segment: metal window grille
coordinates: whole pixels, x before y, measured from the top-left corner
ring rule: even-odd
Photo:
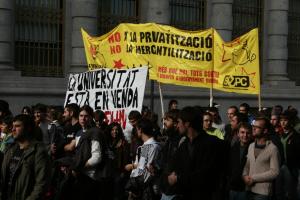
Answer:
[[[233,5],[233,25],[232,38],[234,39],[248,32],[252,29],[254,28],[258,28],[259,30],[259,50],[260,62],[260,66],[262,66],[263,58],[263,14],[264,6],[263,8],[264,1],[262,0],[234,0]],[[262,67],[260,68],[260,72],[262,75],[263,68],[262,70]]]
[[[298,0],[289,0],[288,24],[288,58],[287,67],[288,75],[290,79],[296,81],[296,85],[300,85],[300,56],[299,52],[300,46],[300,1]]]
[[[233,26],[232,37],[235,38],[243,34],[244,34],[254,28],[259,28],[260,33],[260,37],[262,35],[263,25],[263,1],[261,0],[234,0],[233,5]]]
[[[63,15],[63,0],[16,0],[15,31],[15,62],[17,69],[21,70],[23,76],[38,76],[59,77],[63,77],[63,69],[62,65],[63,61],[62,47],[63,25],[62,27]]]
[[[171,0],[169,1],[170,9],[170,14],[171,18],[170,21],[170,25],[171,25],[178,28],[188,30],[196,30],[203,29],[205,28],[206,14],[206,1],[204,0]]]
[[[140,21],[139,18],[139,0],[99,0],[98,15],[99,13],[98,28],[100,34],[104,34],[110,31],[118,25],[118,24],[123,23],[137,23]]]

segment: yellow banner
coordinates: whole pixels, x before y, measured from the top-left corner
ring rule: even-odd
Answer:
[[[216,89],[228,92],[232,92],[248,94],[260,94],[260,84],[259,61],[259,52],[258,33],[258,29],[256,28],[230,42],[224,42],[220,36],[219,36],[215,30],[214,35],[214,70],[218,76],[218,80],[213,86],[214,89]]]
[[[213,29],[201,31],[184,31],[168,26],[151,23],[145,24],[121,24],[110,32],[100,37],[90,37],[83,29],[82,32],[89,70],[102,67],[111,67],[120,69],[125,68],[137,67],[145,65],[149,65],[149,78],[160,82],[181,85],[187,85],[197,87],[210,87],[211,84],[206,79],[207,75],[212,67],[212,62],[213,57],[212,50],[213,46],[212,37]]]
[[[232,78],[238,78],[239,63],[235,64],[236,59],[242,60],[246,54],[240,54],[235,57],[228,59],[224,62],[222,59],[225,50],[227,56],[235,51],[243,45],[232,45],[224,42],[214,29],[209,29],[201,31],[188,31],[180,30],[169,26],[150,23],[145,24],[121,24],[108,33],[99,37],[91,37],[82,29],[83,38],[88,66],[90,71],[97,68],[111,68],[124,69],[149,65],[149,78],[164,83],[196,87],[200,87],[213,88],[225,91],[243,93],[258,94],[252,88],[251,84],[246,88],[245,80],[241,80],[244,87],[242,88],[232,82]],[[248,73],[248,66],[257,64],[256,68],[258,69],[258,47],[257,52],[252,49],[254,45],[252,40],[259,42],[255,39],[252,39],[253,34],[244,38],[240,38],[241,43],[251,43],[250,49],[251,53],[256,55],[256,58],[249,63],[242,64]],[[254,81],[250,77],[249,82]],[[255,85],[256,89],[260,86]],[[223,69],[228,67],[231,69]]]

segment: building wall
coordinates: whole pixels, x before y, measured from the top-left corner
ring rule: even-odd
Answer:
[[[24,77],[16,69],[13,58],[14,46],[14,39],[10,33],[14,28],[13,24],[14,8],[11,0],[2,0],[0,6],[0,24],[0,99],[6,99],[11,105],[11,109],[15,114],[19,113],[22,107],[26,105],[33,105],[40,102],[53,105],[63,105],[67,83],[67,78],[69,73],[80,72],[86,70],[86,64],[80,32],[80,27],[84,27],[89,32],[96,36],[98,32],[97,12],[98,0],[66,0],[64,10],[64,68],[65,72],[64,77],[60,78],[42,77]],[[300,92],[299,87],[295,86],[295,83],[289,80],[287,74],[287,48],[286,43],[288,31],[287,20],[288,4],[288,0],[277,0],[279,1],[266,0],[264,7],[264,25],[265,29],[264,33],[263,66],[263,81],[261,97],[261,103],[263,107],[269,107],[275,104],[280,104],[284,106],[293,105],[300,109]],[[231,40],[232,30],[232,6],[233,0],[213,0],[206,3],[206,27],[212,26],[217,29],[225,40]],[[166,111],[169,99],[178,99],[180,108],[187,105],[196,105],[207,106],[209,103],[209,90],[202,88],[193,88],[162,84],[163,103]],[[170,17],[169,0],[142,0],[140,6],[140,11],[139,15],[141,22],[155,22],[165,24],[170,24]],[[251,106],[258,107],[258,97],[254,95],[247,95],[228,93],[213,91],[215,101],[221,105],[220,111],[226,114],[226,108],[231,105],[238,105],[244,102],[248,102]],[[153,110],[161,116],[161,107],[158,83],[147,81],[144,104],[149,106],[153,104]],[[151,96],[155,96],[153,102],[151,102]]]

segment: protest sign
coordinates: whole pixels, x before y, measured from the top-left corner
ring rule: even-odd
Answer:
[[[254,29],[249,32],[241,36],[230,42],[224,42],[220,36],[215,32],[214,35],[214,70],[218,75],[218,79],[217,83],[213,85],[213,88],[216,89],[228,92],[232,92],[250,94],[259,94],[260,92],[259,50],[258,35],[258,29]]]
[[[82,33],[88,66],[90,70],[103,67],[112,68],[129,68],[133,66],[138,67],[144,65],[149,65],[149,78],[160,82],[181,85],[187,85],[197,87],[210,87],[211,79],[209,76],[211,72],[213,55],[212,52],[213,45],[212,38],[213,29],[201,31],[183,31],[169,26],[152,23],[142,24],[125,24],[120,25],[105,35],[98,37],[90,37],[82,28]]]
[[[100,110],[104,111],[110,123],[115,121],[120,123],[123,129],[125,129],[127,124],[127,116],[131,110],[136,110],[141,111],[143,102],[147,71],[147,67],[142,67],[140,68],[124,69],[120,70],[112,69],[101,69],[70,75],[65,100],[65,105],[72,103],[76,103],[80,106],[87,105],[91,106],[95,110]]]

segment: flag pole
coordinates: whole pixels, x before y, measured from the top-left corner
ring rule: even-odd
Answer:
[[[160,97],[161,105],[162,117],[164,115],[164,111],[163,98],[161,86],[160,82],[158,82],[159,88]]]
[[[164,117],[164,109],[163,98],[161,86],[160,82],[158,82],[160,96],[161,106],[162,117]],[[162,125],[163,127],[164,129],[164,124]]]
[[[213,78],[214,72],[213,74],[214,68],[214,29],[212,29],[212,46],[213,44],[212,49],[213,56],[212,65],[211,80],[210,95],[210,102],[209,104],[211,108],[213,105],[213,80],[214,76]]]
[[[259,110],[260,112],[262,108],[261,101],[261,93],[259,91],[258,98],[258,104]]]
[[[213,105],[213,90],[211,86],[210,91],[210,103],[209,104],[211,108]]]

